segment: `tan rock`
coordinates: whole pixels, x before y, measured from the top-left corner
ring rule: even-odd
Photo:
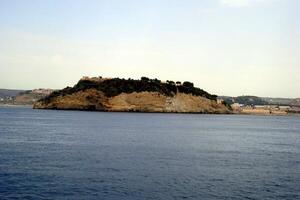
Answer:
[[[145,92],[121,93],[121,94],[110,98],[106,97],[104,93],[94,89],[89,89],[87,90],[81,91],[68,95],[56,97],[49,102],[45,101],[40,101],[34,104],[34,108],[43,109],[61,109],[84,110],[113,111],[124,111],[147,112],[168,112],[191,113],[230,113],[227,107],[222,104],[219,104],[215,101],[199,96],[194,96],[190,94],[178,93],[172,97],[163,95],[163,94],[156,92]]]

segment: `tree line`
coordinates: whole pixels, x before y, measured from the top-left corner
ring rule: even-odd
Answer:
[[[209,93],[199,88],[195,87],[193,83],[186,81],[182,83],[179,81],[176,82],[168,80],[164,82],[155,78],[156,79],[151,79],[147,77],[141,77],[141,80],[113,78],[100,81],[94,81],[86,79],[82,79],[73,87],[67,87],[63,89],[58,91],[54,91],[51,95],[47,97],[49,101],[52,98],[57,96],[71,94],[80,91],[93,88],[103,92],[106,96],[111,97],[116,96],[122,93],[143,92],[147,91],[148,92],[158,92],[167,96],[174,96],[178,92],[187,94],[191,94],[195,96],[201,96],[212,100],[216,100],[217,96]]]

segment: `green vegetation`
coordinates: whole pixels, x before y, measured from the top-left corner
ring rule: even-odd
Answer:
[[[216,95],[212,95],[205,91],[199,88],[194,87],[193,83],[189,82],[183,82],[183,85],[179,82],[169,81],[169,80],[164,83],[157,79],[151,79],[143,76],[140,80],[126,79],[115,78],[111,79],[107,79],[100,81],[95,81],[87,79],[83,79],[78,82],[74,87],[68,87],[58,91],[54,91],[51,95],[42,100],[50,101],[52,97],[62,96],[84,90],[89,89],[96,89],[103,92],[106,96],[111,97],[118,95],[122,93],[143,92],[145,91],[150,92],[158,92],[167,96],[174,96],[178,92],[195,95],[196,96],[201,96],[212,100],[216,100],[217,96]]]
[[[266,105],[269,103],[265,101],[258,97],[254,96],[239,96],[235,98],[235,101],[241,104],[248,105]]]
[[[294,100],[295,99],[287,98],[274,98],[266,97],[262,97],[263,100],[267,102],[269,103],[267,104],[274,105],[278,105],[287,106],[292,105],[292,104]]]
[[[247,105],[268,105],[269,103],[261,98],[260,97],[252,96],[239,96],[237,97],[223,97],[224,101],[225,102],[230,105],[234,103],[237,103]]]

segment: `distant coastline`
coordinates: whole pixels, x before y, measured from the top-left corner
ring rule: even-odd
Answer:
[[[31,107],[39,109],[78,110],[117,112],[130,112],[171,113],[234,114],[277,116],[296,115],[300,115],[300,98],[277,98],[250,96],[240,96],[236,97],[212,95],[200,88],[194,87],[193,83],[186,81],[182,83],[178,81],[169,81],[163,82],[157,79],[150,79],[144,76],[139,80],[128,79],[93,77],[94,78],[84,77],[73,87],[68,87],[61,90],[45,89],[23,90],[18,90],[0,89],[0,106],[4,106],[8,107],[19,106]]]

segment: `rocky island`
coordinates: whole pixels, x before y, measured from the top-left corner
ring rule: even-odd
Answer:
[[[51,109],[74,110],[110,111],[139,112],[164,112],[187,113],[231,113],[230,107],[223,102],[217,102],[217,95],[212,95],[202,89],[195,87],[193,83],[189,82],[179,82],[169,81],[163,82],[157,79],[150,79],[146,77],[142,77],[140,80],[113,78],[109,78],[95,77],[91,78],[87,77],[83,77],[74,87],[67,87],[61,90],[55,91],[46,97],[38,101],[34,104],[33,108],[38,109]]]

